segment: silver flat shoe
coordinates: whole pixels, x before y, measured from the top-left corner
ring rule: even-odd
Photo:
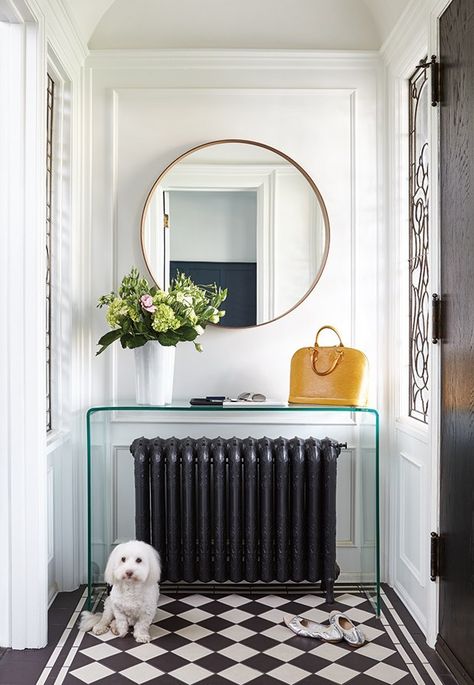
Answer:
[[[365,636],[360,628],[354,625],[354,624],[346,615],[339,611],[332,611],[329,617],[329,620],[332,625],[338,629],[344,640],[352,646],[359,647],[365,644],[366,640]]]
[[[340,642],[343,638],[342,632],[336,624],[323,625],[302,617],[300,616],[295,616],[289,619],[284,615],[284,621],[288,628],[298,636],[316,638],[328,642]]]

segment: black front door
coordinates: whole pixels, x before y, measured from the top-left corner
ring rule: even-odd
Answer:
[[[441,349],[441,438],[440,525],[441,547],[440,586],[440,619],[437,649],[461,683],[474,683],[474,0],[453,0],[440,19],[441,104],[440,109],[440,191],[441,227],[441,281],[444,331]]]

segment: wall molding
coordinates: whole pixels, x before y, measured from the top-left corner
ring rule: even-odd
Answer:
[[[86,68],[95,69],[120,70],[125,68],[136,69],[194,70],[209,69],[247,69],[260,71],[267,69],[335,69],[350,70],[371,69],[380,64],[380,53],[376,51],[335,51],[313,50],[221,49],[148,49],[142,50],[128,49],[89,50],[85,64]]]
[[[422,555],[424,547],[422,539],[424,525],[424,514],[423,479],[424,471],[423,464],[406,453],[402,451],[400,454],[400,492],[399,521],[399,551],[400,559],[409,571],[416,579],[419,584],[424,587],[426,582],[423,579],[424,564]],[[418,495],[417,499],[418,503],[419,539],[417,547],[420,551],[420,557],[419,568],[415,565],[414,561],[407,556],[405,535],[406,525],[406,474],[402,465],[404,461],[417,469],[419,473],[417,486]]]

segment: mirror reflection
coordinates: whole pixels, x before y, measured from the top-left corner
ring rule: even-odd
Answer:
[[[166,169],[156,181],[148,197],[143,211],[141,233],[143,253],[150,273],[158,286],[166,288],[177,272],[184,272],[199,284],[216,283],[229,291],[223,306],[227,313],[220,325],[238,327],[259,325],[280,317],[298,304],[313,288],[321,273],[327,256],[329,227],[324,203],[314,183],[304,171],[282,153],[257,143],[242,141],[222,141],[201,146],[182,156]]]

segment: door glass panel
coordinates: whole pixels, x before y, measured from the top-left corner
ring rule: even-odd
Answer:
[[[427,68],[421,63],[409,80],[409,416],[424,423],[428,423],[429,395],[429,272],[428,256],[429,244],[429,166],[428,115],[429,109]]]

